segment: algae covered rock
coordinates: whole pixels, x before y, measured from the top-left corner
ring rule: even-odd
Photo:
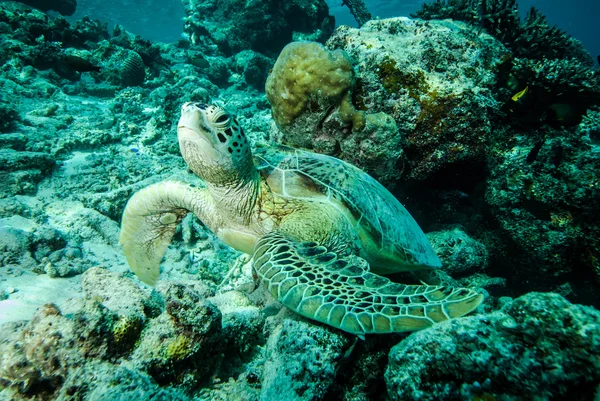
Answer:
[[[350,338],[344,334],[305,322],[285,318],[282,323],[275,327],[267,342],[266,361],[262,378],[262,389],[259,397],[259,401],[267,401],[279,399],[292,401],[324,399],[325,394],[335,379],[336,369],[341,358],[350,345]]]
[[[506,51],[502,44],[490,36],[459,22],[445,21],[422,21],[405,18],[393,18],[384,20],[369,21],[359,29],[343,26],[338,28],[326,44],[329,49],[341,49],[347,53],[356,73],[356,84],[352,94],[352,102],[356,109],[370,113],[383,112],[391,116],[397,125],[396,142],[388,149],[393,150],[401,147],[407,156],[403,163],[401,159],[395,166],[385,160],[383,153],[378,159],[392,168],[397,178],[423,180],[442,170],[458,164],[474,164],[484,160],[486,153],[486,146],[491,130],[492,115],[489,108],[497,104],[492,91],[496,82],[494,67]],[[352,147],[333,155],[345,158],[355,152]],[[357,159],[356,164],[364,168]]]
[[[501,310],[487,315],[456,319],[410,335],[391,350],[385,378],[391,400],[520,399],[565,399],[575,393],[582,399],[591,399],[600,381],[600,312],[590,307],[571,304],[558,294],[544,293],[530,293],[506,304]]]
[[[599,269],[600,264],[599,243],[600,224],[597,211],[600,204],[600,190],[597,173],[600,169],[600,160],[597,156],[600,148],[593,131],[600,123],[600,113],[596,110],[590,110],[581,124],[573,128],[531,130],[528,135],[515,135],[511,140],[496,143],[485,198],[503,230],[504,235],[509,238],[518,253],[515,264],[520,266],[515,272],[515,285],[540,286],[537,288],[557,288],[567,281],[577,282],[570,277],[574,273],[583,280],[600,280]],[[589,288],[587,298],[597,292]]]
[[[356,109],[352,102],[352,93],[355,83],[353,69],[347,54],[340,50],[330,51],[320,44],[313,42],[295,42],[286,46],[280,54],[266,83],[266,95],[272,107],[272,114],[275,125],[272,133],[280,141],[286,145],[311,149],[324,153],[337,156],[356,164],[386,183],[392,180],[395,175],[394,169],[400,162],[402,151],[396,125],[390,116],[382,112],[370,114]]]
[[[148,373],[160,384],[182,384],[188,388],[195,388],[200,381],[205,379],[211,374],[212,370],[219,361],[219,355],[218,351],[223,343],[220,338],[222,334],[221,313],[213,304],[203,299],[201,295],[190,286],[186,286],[179,284],[168,284],[162,287],[161,294],[165,307],[164,311],[149,322],[132,356],[136,368]]]

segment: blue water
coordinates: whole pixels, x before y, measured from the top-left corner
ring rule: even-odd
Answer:
[[[183,11],[179,0],[126,0],[119,2],[119,7],[114,7],[113,3],[102,0],[80,0],[77,11],[72,20],[80,18],[86,15],[107,22],[111,25],[120,24],[130,31],[152,41],[173,42],[181,38]],[[600,36],[598,30],[598,21],[600,17],[600,0],[522,0],[518,2],[521,11],[524,15],[531,6],[537,7],[547,16],[550,23],[556,25],[581,41],[594,57],[600,54]],[[366,2],[371,13],[375,16],[382,18],[397,16],[407,16],[417,10],[424,1],[400,1],[372,0]],[[346,7],[341,5],[341,0],[326,0],[338,24],[354,25],[355,21]]]

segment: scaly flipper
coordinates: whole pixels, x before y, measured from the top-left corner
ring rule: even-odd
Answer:
[[[158,280],[160,273],[160,263],[179,223],[188,212],[194,212],[207,226],[214,217],[214,209],[212,202],[205,189],[195,188],[185,183],[174,181],[164,181],[147,187],[134,194],[128,202],[123,213],[120,238],[126,258],[130,267],[140,280],[150,285],[154,285]]]
[[[369,272],[367,261],[354,255],[342,257],[313,242],[298,243],[282,233],[272,232],[258,241],[253,258],[255,270],[272,295],[284,305],[304,316],[358,335],[373,333],[387,333],[417,330],[430,326],[434,323],[467,314],[478,306],[484,296],[470,289],[437,286],[395,284],[388,279]]]

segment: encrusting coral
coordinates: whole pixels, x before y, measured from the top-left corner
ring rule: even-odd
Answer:
[[[352,132],[363,138],[365,147],[369,147],[369,143],[387,142],[387,146],[376,145],[373,149],[380,149],[381,153],[396,149],[397,141],[393,139],[394,144],[389,143],[390,138],[397,137],[397,128],[393,118],[382,112],[369,114],[356,108],[353,102],[353,91],[355,84],[353,67],[345,51],[339,50],[331,51],[319,43],[311,42],[293,42],[284,48],[278,58],[266,82],[266,95],[271,104],[273,119],[276,125],[274,135],[284,144],[312,149],[339,157],[340,145]],[[390,164],[378,165],[373,160],[373,167],[383,171]],[[364,158],[360,166],[370,163],[370,158]]]

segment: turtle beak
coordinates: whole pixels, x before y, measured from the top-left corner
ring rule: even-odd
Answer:
[[[200,151],[205,155],[196,155],[202,157],[217,160],[219,156],[214,144],[214,135],[207,122],[202,106],[207,106],[199,103],[188,102],[183,105],[177,130],[180,147],[185,160],[192,155],[187,154],[193,149]]]
[[[201,125],[204,125],[204,118],[202,110],[197,103],[187,102],[182,106],[181,115],[178,125],[178,129],[181,128],[198,129]]]

